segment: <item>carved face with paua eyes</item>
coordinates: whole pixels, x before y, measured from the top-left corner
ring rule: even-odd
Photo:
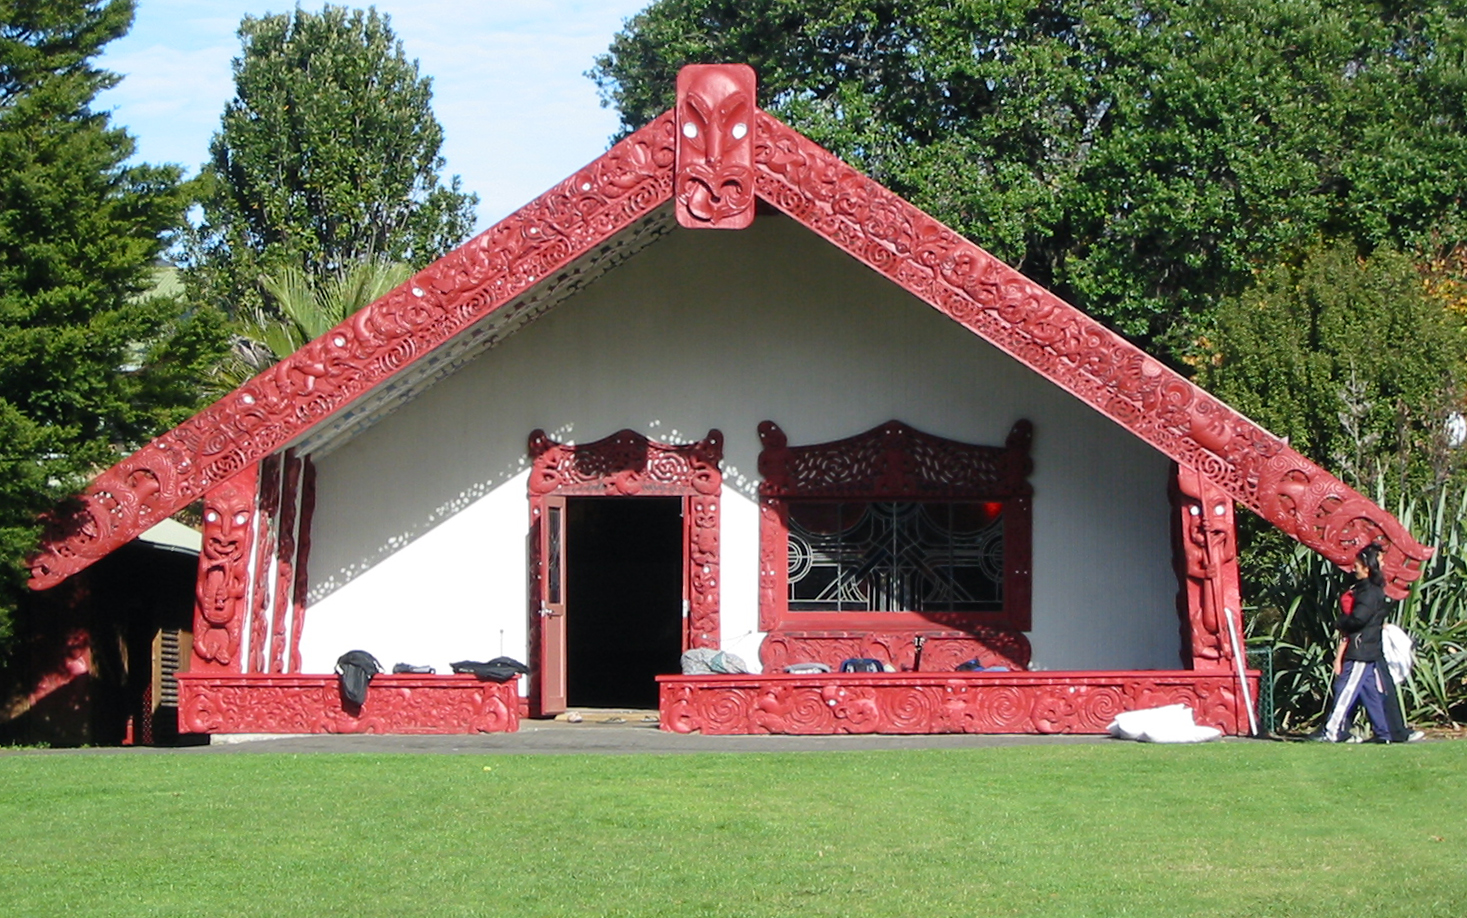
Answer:
[[[755,79],[753,70],[745,65],[690,65],[681,70],[678,77],[676,194],[678,223],[688,228],[746,228],[753,220],[754,208],[753,134],[755,109]]]

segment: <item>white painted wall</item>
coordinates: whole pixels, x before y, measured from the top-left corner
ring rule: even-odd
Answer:
[[[1034,664],[1043,669],[1177,668],[1179,644],[1164,457],[1091,409],[785,218],[761,215],[749,231],[676,231],[317,464],[318,490],[309,568],[311,589],[302,645],[305,671],[328,672],[340,652],[361,647],[383,660],[433,664],[443,671],[450,660],[526,655],[526,437],[539,426],[558,439],[591,442],[628,427],[665,442],[698,439],[715,427],[725,432],[721,600],[724,647],[757,663],[757,424],[772,418],[796,445],[844,438],[895,418],[926,432],[966,442],[999,445],[1019,417],[1034,421]]]

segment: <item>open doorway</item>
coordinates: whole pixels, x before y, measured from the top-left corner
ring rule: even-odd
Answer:
[[[655,675],[678,672],[683,643],[683,499],[676,497],[577,497],[566,501],[566,670],[568,704],[575,707],[656,708],[659,700]]]

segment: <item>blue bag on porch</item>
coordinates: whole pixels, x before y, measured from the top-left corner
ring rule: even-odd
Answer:
[[[365,703],[369,683],[374,676],[382,671],[381,665],[374,656],[365,651],[353,650],[339,657],[336,663],[336,671],[339,677],[341,691],[346,700],[359,707]]]
[[[878,673],[886,671],[883,665],[879,660],[871,658],[846,658],[840,665],[840,673]]]

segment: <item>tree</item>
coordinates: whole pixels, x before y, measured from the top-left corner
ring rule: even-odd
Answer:
[[[260,283],[279,313],[279,319],[259,310],[236,323],[238,330],[231,352],[211,381],[211,388],[219,395],[227,393],[321,335],[407,280],[412,272],[405,264],[376,260],[354,264],[320,283],[315,282],[301,267],[287,266],[260,277]]]
[[[318,283],[355,264],[382,258],[421,267],[450,249],[471,232],[477,196],[462,193],[457,176],[445,188],[440,181],[442,129],[431,110],[431,80],[406,58],[386,16],[328,5],[320,11],[244,18],[238,31],[243,53],[233,63],[236,90],[211,145],[211,160],[200,175],[203,222],[190,247],[190,287],[233,314],[246,314],[264,304],[257,281],[261,274],[294,263]]]
[[[1462,409],[1467,379],[1467,320],[1451,311],[1408,257],[1384,248],[1363,259],[1348,245],[1314,248],[1296,265],[1283,264],[1265,271],[1247,292],[1220,305],[1211,359],[1201,366],[1200,378],[1209,389],[1322,465],[1338,470],[1352,484],[1370,494],[1381,484],[1397,495],[1411,486],[1435,488],[1447,481],[1459,463],[1449,441],[1448,416]]]
[[[747,61],[760,73],[762,105],[942,220],[1138,343],[1179,361],[1193,355],[1219,301],[1246,290],[1258,268],[1295,258],[1320,238],[1348,240],[1364,253],[1386,244],[1423,256],[1436,240],[1449,248],[1467,237],[1461,190],[1467,186],[1467,15],[1459,4],[1357,0],[968,0],[658,0],[628,22],[590,74],[631,131],[670,106],[676,70],[687,62]]]
[[[79,488],[98,470],[183,418],[197,406],[199,382],[225,348],[223,317],[209,310],[188,310],[177,297],[152,296],[156,264],[173,232],[182,227],[187,200],[177,168],[126,164],[134,149],[131,138],[90,107],[95,95],[118,78],[91,65],[103,45],[124,34],[132,22],[132,0],[50,0],[44,3],[0,1],[0,639],[8,635],[10,616],[24,579],[23,559],[37,545],[39,515]]]

